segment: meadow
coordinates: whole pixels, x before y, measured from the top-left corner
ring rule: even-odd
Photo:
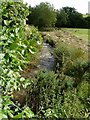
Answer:
[[[85,41],[88,41],[89,31],[89,29],[85,29],[73,28],[66,28],[65,30],[69,31],[69,32],[79,38],[80,38]]]

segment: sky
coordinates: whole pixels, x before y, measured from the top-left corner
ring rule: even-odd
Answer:
[[[55,9],[59,9],[63,7],[70,6],[68,7],[73,7],[79,12],[83,14],[89,13],[88,12],[88,3],[90,0],[23,0],[25,4],[26,2],[33,7],[40,4],[42,2],[49,2],[49,3],[54,5]]]

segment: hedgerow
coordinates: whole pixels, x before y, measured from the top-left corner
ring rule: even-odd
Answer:
[[[26,104],[25,102],[23,107],[19,107],[22,106],[18,103],[14,103],[12,100],[14,91],[20,91],[21,89],[21,85],[25,90],[30,83],[30,81],[29,80],[22,77],[21,78],[20,71],[23,71],[24,68],[27,63],[29,62],[30,58],[30,54],[34,54],[37,50],[38,42],[42,43],[41,42],[41,38],[42,39],[37,29],[34,26],[31,30],[29,27],[30,31],[30,35],[29,38],[27,34],[25,34],[26,30],[25,31],[26,26],[24,25],[24,21],[25,21],[27,16],[29,13],[27,6],[21,2],[13,2],[12,0],[8,0],[8,2],[3,2],[1,3],[2,19],[2,30],[0,33],[1,37],[0,44],[0,50],[1,48],[0,54],[0,58],[1,58],[0,62],[1,70],[1,74],[0,79],[1,79],[0,83],[1,87],[0,87],[2,94],[0,103],[2,103],[0,106],[0,119],[5,118],[23,118],[28,117],[26,118],[31,118],[35,115],[34,114]]]

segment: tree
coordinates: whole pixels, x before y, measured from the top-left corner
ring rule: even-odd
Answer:
[[[90,15],[87,16],[89,17],[84,18],[86,22],[86,27],[90,29]]]
[[[57,11],[57,16],[56,27],[66,27],[66,26],[68,22],[68,17],[67,13],[64,12],[66,11],[60,10],[62,11]]]
[[[38,28],[47,27],[51,27],[55,25],[56,19],[56,13],[54,7],[50,4],[46,2],[45,3],[43,2],[41,3],[35,7],[33,8],[30,7],[31,13],[28,17],[28,19],[27,23],[32,24],[36,26],[38,26]]]
[[[87,23],[85,19],[84,19],[82,14],[76,11],[76,9],[71,7],[64,7],[58,12],[57,13],[57,19],[56,26],[59,27],[66,27],[79,28],[84,28],[85,27]]]

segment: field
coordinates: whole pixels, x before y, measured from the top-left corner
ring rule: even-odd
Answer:
[[[85,41],[88,41],[88,33],[89,35],[88,31],[90,30],[86,29],[82,29],[72,28],[74,29],[70,28],[66,28],[65,30],[69,31],[69,32],[79,38],[80,38]]]

